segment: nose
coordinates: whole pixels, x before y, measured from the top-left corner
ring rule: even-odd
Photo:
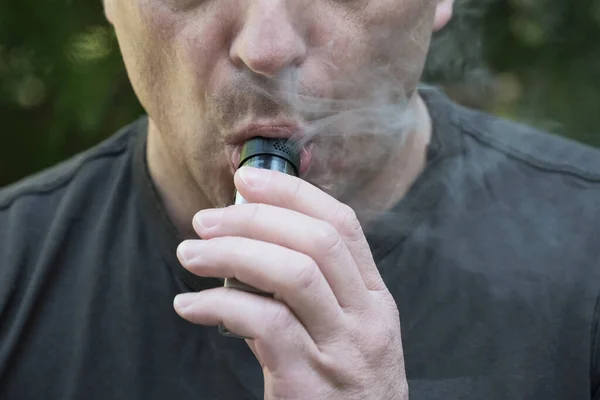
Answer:
[[[245,66],[256,73],[270,77],[274,77],[287,67],[300,65],[306,59],[306,45],[301,34],[293,24],[282,0],[257,0],[247,11],[243,27],[232,43],[230,57],[235,66],[241,67]]]

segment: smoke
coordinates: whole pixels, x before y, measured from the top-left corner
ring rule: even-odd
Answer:
[[[375,136],[389,136],[396,137],[401,140],[405,137],[402,134],[412,127],[414,122],[407,110],[407,100],[400,81],[398,83],[388,67],[378,67],[370,70],[361,75],[354,75],[346,81],[335,82],[336,88],[344,93],[350,92],[349,88],[364,88],[360,97],[347,99],[318,98],[298,93],[293,70],[287,70],[289,76],[286,80],[294,91],[285,91],[286,101],[295,112],[303,116],[305,120],[309,122],[305,128],[302,136],[294,138],[298,145],[302,146],[314,140],[318,136],[351,136],[367,134]]]
[[[405,92],[403,82],[399,81],[389,66],[377,66],[353,75],[347,79],[334,82],[337,92],[351,95],[340,98],[320,98],[295,92],[286,92],[286,100],[295,112],[302,116],[306,123],[301,136],[293,137],[292,141],[300,147],[312,144],[313,156],[307,179],[331,194],[350,203],[357,201],[356,196],[366,185],[367,181],[384,170],[396,151],[403,147],[410,132],[414,130],[417,122],[414,110],[409,107],[408,98]],[[359,205],[363,208],[367,205]]]
[[[328,48],[335,47],[337,43],[330,43],[321,53],[323,63],[329,65],[332,70],[341,70],[338,76],[328,82],[332,89],[330,95],[324,97],[322,92],[305,86],[299,68],[288,68],[267,83],[262,78],[250,80],[254,92],[260,94],[262,100],[254,99],[255,112],[265,115],[277,110],[303,123],[300,134],[291,138],[292,145],[299,147],[311,147],[312,159],[305,179],[338,198],[350,201],[365,187],[365,183],[383,170],[396,152],[403,147],[409,134],[414,130],[417,122],[414,105],[409,104],[413,93],[407,93],[407,80],[419,74],[419,64],[405,59],[392,59],[361,66],[349,74],[336,66],[328,56]],[[413,45],[425,53],[427,44],[425,40],[415,38]],[[393,48],[391,44],[395,37],[388,32],[389,40],[378,41],[383,48]]]
[[[415,154],[405,154],[402,164],[395,158],[421,124],[415,103],[411,102],[414,86],[421,76],[420,90],[426,90],[428,82],[436,84],[463,82],[478,97],[483,97],[488,89],[490,75],[482,61],[481,21],[486,5],[493,0],[463,0],[456,3],[455,17],[449,25],[430,40],[428,28],[415,24],[409,33],[410,43],[403,48],[398,48],[398,35],[388,29],[380,29],[372,35],[374,45],[370,52],[374,62],[364,64],[350,74],[344,72],[344,66],[336,65],[329,55],[337,44],[332,42],[314,52],[320,55],[320,61],[334,70],[340,70],[340,75],[330,83],[334,89],[329,97],[312,91],[304,86],[300,69],[289,67],[274,78],[253,78],[246,81],[257,96],[246,96],[258,114],[271,115],[279,111],[305,123],[300,134],[291,140],[298,147],[311,146],[313,155],[309,170],[305,179],[350,205],[360,214],[372,219],[388,206],[389,197],[400,192],[421,159]],[[365,191],[370,181],[386,173],[389,177],[383,198],[365,200]],[[419,54],[428,53],[425,67],[418,60]],[[234,107],[241,108],[238,100]]]

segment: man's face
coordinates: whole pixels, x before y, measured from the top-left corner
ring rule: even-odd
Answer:
[[[244,140],[251,136],[304,137],[303,141],[311,143],[303,153],[302,176],[336,196],[343,196],[374,174],[391,153],[404,124],[403,120],[389,122],[390,115],[401,114],[407,101],[413,94],[422,70],[434,21],[437,0],[106,0],[106,12],[116,31],[125,63],[135,92],[148,113],[159,137],[162,151],[182,174],[187,174],[215,207],[230,203],[233,197],[232,175],[234,171],[236,154]]]

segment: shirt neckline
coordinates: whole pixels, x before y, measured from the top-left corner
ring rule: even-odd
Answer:
[[[462,145],[459,124],[459,115],[456,111],[454,103],[440,90],[434,87],[422,86],[419,91],[429,111],[432,125],[431,139],[426,151],[426,164],[425,168],[412,185],[406,195],[390,210],[384,213],[364,231],[366,235],[375,260],[380,260],[394,248],[402,242],[423,223],[442,197],[447,187],[448,177],[450,169],[449,162],[461,152]]]
[[[139,194],[140,211],[143,219],[147,224],[147,228],[152,242],[156,243],[156,248],[164,262],[168,265],[174,275],[190,289],[194,291],[199,291],[215,287],[221,286],[222,282],[217,279],[196,276],[181,266],[176,256],[176,250],[178,246],[184,239],[170,219],[149,172],[146,155],[148,123],[148,116],[137,121],[135,128],[137,135],[133,158],[134,184]]]

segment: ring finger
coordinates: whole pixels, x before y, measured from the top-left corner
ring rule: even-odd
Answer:
[[[261,364],[273,371],[289,368],[294,368],[294,364],[307,359],[307,355],[316,353],[316,347],[307,332],[287,307],[282,303],[274,299],[229,288],[215,288],[196,293],[187,293],[177,296],[174,303],[177,313],[183,318],[195,324],[210,325],[223,325],[232,332],[238,335],[249,338],[248,343],[253,342],[253,350]]]

